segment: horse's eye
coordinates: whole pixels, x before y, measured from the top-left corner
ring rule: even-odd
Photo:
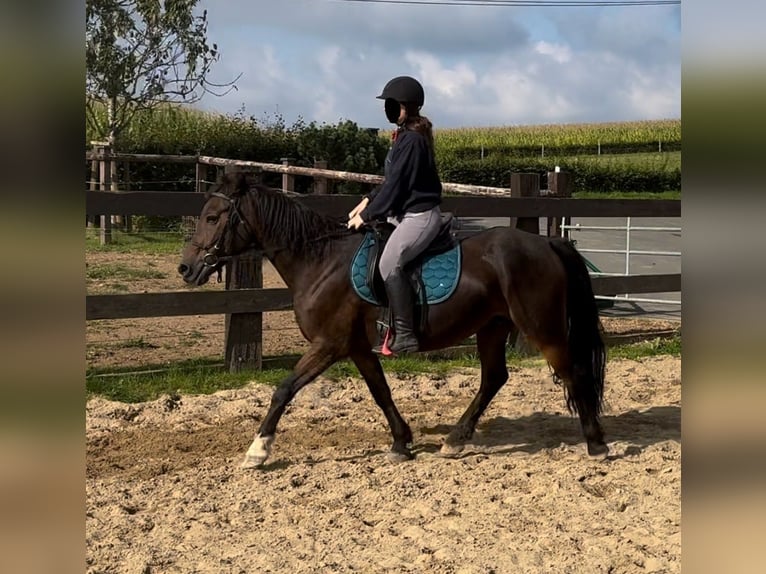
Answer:
[[[209,215],[211,216],[207,216],[206,221],[209,223],[214,224],[218,222],[219,218],[219,216],[215,215]]]

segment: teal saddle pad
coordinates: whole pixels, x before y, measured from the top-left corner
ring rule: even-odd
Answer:
[[[461,247],[459,243],[447,251],[434,255],[427,255],[423,258],[418,258],[414,264],[419,271],[419,283],[425,291],[425,303],[430,304],[436,304],[446,301],[456,289],[461,270]],[[352,260],[351,267],[351,279],[354,290],[364,301],[378,306],[383,305],[374,295],[368,283],[368,268],[371,249],[375,242],[374,232],[367,232],[364,237]],[[421,292],[417,298],[420,303],[423,295]]]

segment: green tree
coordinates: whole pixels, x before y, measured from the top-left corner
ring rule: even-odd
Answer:
[[[361,128],[353,121],[345,120],[335,125],[310,123],[296,131],[298,159],[308,165],[312,165],[314,160],[320,159],[326,161],[329,169],[363,173],[380,173],[388,148],[388,143],[377,135],[377,130]],[[355,193],[364,188],[359,184],[348,182],[338,185],[338,191],[345,193]]]
[[[195,103],[206,93],[222,94],[214,91],[236,89],[233,82],[212,85],[207,78],[212,65],[219,57],[218,46],[207,42],[207,10],[200,14],[194,10],[199,0],[86,0],[86,118],[94,132],[114,146],[116,139],[138,110],[153,108],[162,103]],[[106,113],[97,113],[100,106]]]

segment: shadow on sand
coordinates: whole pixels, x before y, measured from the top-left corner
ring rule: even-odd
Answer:
[[[519,452],[536,453],[546,449],[556,448],[562,444],[573,446],[584,443],[578,417],[567,414],[537,413],[516,418],[499,416],[479,422],[476,433],[467,448],[491,449],[497,453]],[[656,406],[642,411],[634,410],[611,416],[603,416],[602,421],[607,442],[621,441],[629,444],[626,455],[636,455],[648,446],[668,440],[681,441],[681,409],[677,406]],[[453,427],[444,424],[431,427],[420,427],[420,435],[441,435],[437,441],[426,440],[417,446],[416,452],[437,452],[441,445],[441,436],[447,435]]]

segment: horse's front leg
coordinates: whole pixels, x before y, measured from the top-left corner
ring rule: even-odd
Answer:
[[[286,407],[301,388],[311,382],[331,365],[338,360],[337,354],[322,345],[312,345],[308,352],[302,356],[291,374],[282,381],[273,394],[268,412],[261,424],[258,431],[241,464],[241,468],[253,468],[261,466],[267,459],[270,453],[278,423]]]
[[[388,422],[393,438],[393,443],[388,457],[391,462],[400,462],[412,459],[411,444],[413,439],[411,429],[404,420],[394,404],[389,387],[387,383],[383,369],[377,356],[370,349],[365,349],[354,352],[351,357],[364,379],[375,401],[383,412]]]

